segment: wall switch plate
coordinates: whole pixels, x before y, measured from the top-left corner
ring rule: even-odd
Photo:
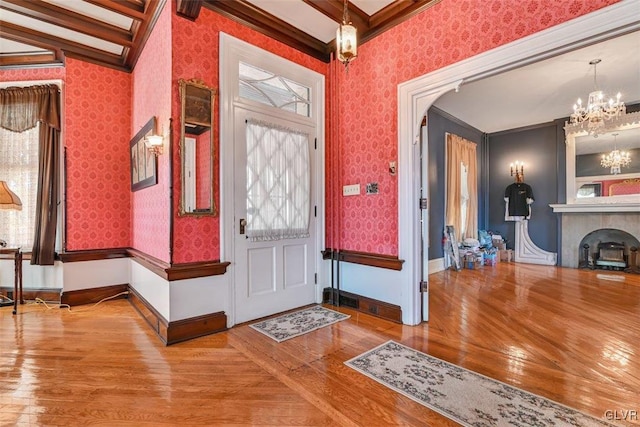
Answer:
[[[378,194],[378,183],[374,182],[372,183],[368,183],[366,186],[366,194]]]
[[[343,186],[343,196],[349,196],[360,195],[360,184],[354,184],[352,185],[347,185]]]

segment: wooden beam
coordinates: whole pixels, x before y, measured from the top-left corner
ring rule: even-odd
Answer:
[[[131,70],[133,70],[156,23],[166,3],[166,0],[154,0],[149,3],[149,7],[145,12],[146,18],[139,22],[133,24],[133,45],[124,51],[125,59],[125,65]]]
[[[133,1],[121,0],[117,1],[113,0],[85,0],[87,2],[103,8],[120,14],[136,20],[140,21],[145,19],[145,5],[139,2]],[[153,4],[156,0],[149,0],[149,4]]]
[[[203,5],[207,8],[226,17],[249,27],[257,31],[311,56],[328,63],[330,59],[330,47],[326,44],[304,32],[294,27],[257,7],[245,0],[230,1],[216,0],[205,0]]]
[[[132,42],[132,36],[130,32],[119,27],[114,26],[58,6],[44,2],[36,2],[20,0],[4,0],[0,7],[1,8],[38,20],[84,34],[116,44],[126,46],[131,46]]]
[[[122,57],[114,54],[55,37],[32,29],[20,26],[4,21],[0,21],[0,37],[6,37],[22,43],[38,46],[44,46],[48,49],[60,49],[66,56],[70,56],[101,65],[128,71],[124,66]]]

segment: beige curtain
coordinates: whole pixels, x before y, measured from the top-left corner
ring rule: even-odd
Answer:
[[[446,165],[447,169],[446,188],[447,204],[446,202],[445,221],[446,225],[453,225],[460,240],[467,238],[478,238],[477,228],[478,216],[477,181],[477,173],[476,144],[457,135],[446,133]]]
[[[15,132],[23,132],[34,127],[40,122],[39,146],[38,198],[36,204],[36,217],[34,243],[32,251],[31,264],[40,265],[53,265],[55,256],[55,238],[56,234],[59,179],[60,127],[60,94],[57,85],[44,85],[20,88],[16,87],[0,89],[0,127]]]

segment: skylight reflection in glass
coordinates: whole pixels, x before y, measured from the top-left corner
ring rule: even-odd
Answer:
[[[311,117],[310,98],[311,92],[310,88],[288,79],[263,70],[243,62],[239,62],[239,91],[240,97],[304,116]]]

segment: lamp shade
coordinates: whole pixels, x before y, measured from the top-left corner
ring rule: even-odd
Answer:
[[[22,203],[19,197],[9,189],[8,184],[4,181],[0,181],[0,209],[7,209],[22,210]]]
[[[357,29],[350,23],[344,23],[337,29],[336,39],[338,59],[344,63],[348,63],[357,56]]]

